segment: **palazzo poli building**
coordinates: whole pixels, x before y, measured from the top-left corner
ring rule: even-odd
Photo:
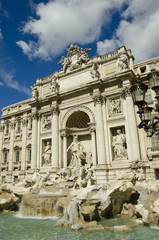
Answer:
[[[61,58],[62,69],[46,77],[37,79],[32,91],[32,98],[9,106],[2,109],[1,123],[0,128],[0,175],[3,182],[14,182],[34,173],[37,169],[41,173],[49,172],[50,176],[54,177],[57,171],[63,168],[76,167],[71,161],[73,157],[77,157],[93,168],[97,183],[105,183],[115,179],[117,175],[130,172],[134,169],[143,173],[146,179],[153,179],[158,178],[159,166],[159,146],[158,141],[155,136],[148,139],[143,129],[138,129],[137,126],[140,121],[131,96],[130,88],[135,81],[136,75],[140,75],[141,81],[146,81],[146,77],[153,67],[159,71],[159,57],[137,64],[132,63],[134,59],[130,50],[122,47],[108,54],[89,59],[87,52],[91,49],[83,49],[75,45],[71,45],[67,52],[67,56]],[[146,97],[149,105],[154,106],[154,92],[148,89]]]

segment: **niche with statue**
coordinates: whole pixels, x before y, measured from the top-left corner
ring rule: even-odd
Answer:
[[[127,144],[125,132],[125,127],[123,126],[119,126],[121,127],[116,127],[111,129],[112,143],[111,141],[112,146],[112,150],[113,160],[127,159],[128,155],[127,157]]]
[[[42,143],[42,165],[43,167],[47,167],[51,166],[52,160],[52,150],[51,143],[51,139],[45,139],[47,140],[43,140]]]

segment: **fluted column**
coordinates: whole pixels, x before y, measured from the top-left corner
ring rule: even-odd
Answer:
[[[31,160],[31,169],[34,170],[37,168],[37,130],[38,120],[38,116],[36,108],[33,108],[32,113],[32,145]]]
[[[66,130],[62,130],[61,135],[63,138],[63,167],[67,167],[67,135]]]
[[[52,110],[51,108],[52,114],[52,167],[54,168],[58,168],[59,166],[59,131],[58,114],[58,108],[56,106],[52,106]]]
[[[108,132],[107,119],[106,108],[107,100],[106,96],[103,96],[103,102],[102,107],[103,111],[104,127],[105,139],[105,143],[106,159],[106,164],[110,164],[110,150],[109,141]]]
[[[27,118],[28,117],[24,116],[22,122],[22,148],[21,163],[21,169],[22,171],[26,170],[26,149],[27,133],[27,122],[28,124],[27,119]]]
[[[141,160],[140,159],[140,154],[139,141],[138,137],[137,124],[136,119],[134,106],[133,101],[129,88],[126,87],[124,90],[125,104],[125,112],[126,116],[127,128],[128,130],[127,135],[129,135],[130,146],[129,146],[131,150],[131,156],[129,156],[129,159],[133,161]]]
[[[102,97],[100,95],[96,95],[94,98],[95,102],[95,110],[96,126],[96,132],[97,146],[97,150],[98,162],[99,166],[100,164],[102,165],[106,164],[106,160],[105,147],[105,141],[104,130],[104,126],[102,110]]]
[[[14,146],[14,140],[15,130],[16,122],[15,124],[15,119],[11,119],[13,120],[10,122],[10,143],[9,150],[10,148],[9,153],[9,171],[12,171],[13,169],[14,152],[13,148]]]
[[[93,123],[88,125],[90,125],[91,138],[92,142],[92,160],[93,166],[96,166],[97,164],[97,156],[96,147],[96,143],[95,128],[95,124]]]

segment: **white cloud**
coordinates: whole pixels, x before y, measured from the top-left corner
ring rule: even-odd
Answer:
[[[159,41],[158,43],[159,35],[158,27],[159,25],[159,0],[153,0],[149,1],[147,0],[132,0],[127,8],[122,14],[123,19],[122,19],[111,40],[107,39],[101,42],[101,41],[97,43],[97,51],[100,55],[106,53],[106,49],[108,52],[114,50],[124,44],[126,47],[131,49],[133,54],[136,59],[136,61],[140,61],[155,57],[159,55]]]
[[[5,84],[8,87],[16,90],[29,96],[31,96],[31,92],[30,89],[26,87],[21,85],[14,79],[14,75],[15,75],[14,71],[9,71],[2,69],[0,69],[0,79],[2,79],[3,80],[4,84],[1,81],[0,84],[0,85],[4,85]]]
[[[22,48],[24,54],[28,55],[29,59],[37,57],[45,60],[49,60],[54,57],[62,53],[62,52],[69,44],[73,43],[86,44],[91,43],[98,40],[102,30],[102,26],[109,23],[111,19],[111,11],[119,11],[123,4],[129,2],[126,0],[86,0],[50,0],[47,4],[42,3],[33,6],[36,12],[37,19],[32,18],[27,22],[23,26],[21,30],[25,34],[30,34],[36,38],[36,40],[27,42],[21,40],[17,42],[17,45]]]

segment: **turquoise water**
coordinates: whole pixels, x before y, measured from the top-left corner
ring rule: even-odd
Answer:
[[[145,226],[135,227],[132,232],[122,232],[122,233],[105,230],[95,231],[83,231],[85,230],[78,231],[74,231],[66,227],[59,227],[55,226],[57,220],[47,219],[43,220],[33,219],[27,219],[19,218],[15,217],[15,214],[11,213],[0,213],[0,240],[159,240],[159,227],[150,228]],[[119,219],[112,220],[107,220],[103,221],[103,224],[108,225],[113,225],[121,224]],[[122,221],[124,224],[127,220]]]

